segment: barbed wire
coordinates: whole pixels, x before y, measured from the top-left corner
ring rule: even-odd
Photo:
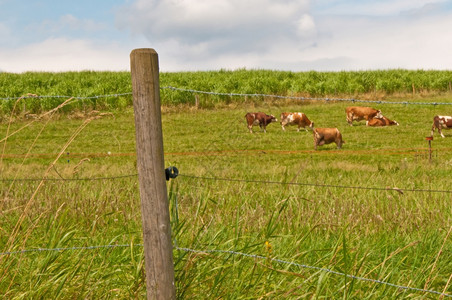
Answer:
[[[452,102],[419,102],[399,101],[369,100],[350,98],[348,98],[313,97],[291,96],[258,93],[227,93],[208,91],[194,90],[196,89],[181,88],[170,86],[159,87],[163,90],[164,89],[183,92],[187,92],[195,94],[201,94],[219,96],[242,97],[263,97],[280,99],[284,99],[306,101],[331,101],[361,103],[388,104],[411,105],[431,105],[435,106],[440,105],[452,105]],[[78,100],[85,100],[103,98],[111,97],[128,96],[132,95],[132,92],[100,95],[88,96],[75,96],[53,95],[40,95],[30,94],[30,93],[20,97],[6,97],[0,98],[0,100],[16,100],[22,98],[22,99],[41,98],[67,98],[71,97]]]
[[[387,104],[417,105],[452,105],[452,102],[419,102],[397,101],[373,100],[366,100],[350,98],[335,98],[323,97],[325,98],[317,97],[311,97],[289,96],[256,93],[252,94],[240,93],[224,93],[203,91],[191,89],[187,89],[174,87],[170,86],[162,87],[160,89],[167,89],[177,91],[193,93],[198,94],[203,94],[220,96],[253,97],[264,97],[282,99],[296,100],[319,101],[341,101],[357,103],[364,103]]]
[[[413,189],[393,187],[375,187],[353,186],[339,185],[325,184],[311,183],[289,182],[270,181],[260,180],[256,180],[238,179],[230,178],[210,177],[179,174],[179,176],[183,177],[196,179],[201,180],[225,181],[232,182],[252,183],[261,184],[277,184],[284,185],[307,186],[329,188],[355,189],[362,190],[392,191],[395,191],[401,194],[405,192],[422,192],[445,193],[452,193],[452,190],[443,190],[421,189]]]
[[[223,250],[213,249],[199,250],[188,248],[179,247],[175,246],[174,249],[182,251],[200,254],[210,253],[214,253],[236,255],[244,257],[262,260],[268,260],[285,265],[294,266],[305,269],[309,269],[328,273],[341,276],[345,276],[351,279],[368,282],[384,285],[400,289],[433,294],[452,298],[452,295],[436,291],[400,285],[394,284],[389,282],[357,276],[336,271],[326,268],[318,267],[284,260],[275,258],[271,258],[259,255],[246,253],[230,250]],[[72,247],[48,248],[27,249],[16,251],[0,252],[0,256],[23,254],[34,252],[58,252],[67,251],[86,250],[119,248],[138,247],[143,247],[143,244],[123,244],[119,245],[113,244],[115,245],[102,245],[94,246]]]
[[[177,249],[183,251],[201,254],[204,253],[215,253],[237,255],[257,259],[266,260],[270,260],[270,261],[288,265],[295,266],[306,269],[310,269],[325,272],[336,275],[345,276],[352,279],[380,284],[389,286],[401,289],[434,294],[452,298],[452,295],[432,290],[429,290],[394,284],[389,282],[357,276],[336,271],[327,268],[323,268],[319,267],[296,263],[274,258],[270,258],[263,256],[251,254],[244,253],[230,250],[196,250],[188,248],[184,248],[174,247]]]
[[[127,93],[107,94],[103,95],[85,96],[76,96],[54,95],[38,95],[29,93],[23,96],[19,97],[4,97],[0,98],[0,100],[5,101],[9,100],[28,99],[38,99],[59,98],[71,98],[79,100],[97,99],[100,98],[116,97],[132,95],[132,92],[125,92]]]

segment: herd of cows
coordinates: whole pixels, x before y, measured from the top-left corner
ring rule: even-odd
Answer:
[[[305,114],[301,112],[283,112],[280,116],[280,123],[283,131],[286,125],[297,125],[297,131],[303,128],[307,131],[307,127],[313,131],[314,141],[314,147],[317,151],[317,147],[334,142],[339,150],[345,142],[343,141],[341,132],[336,128],[314,128],[314,122],[311,122]],[[346,108],[346,119],[349,125],[352,126],[353,121],[357,121],[366,120],[366,126],[373,126],[371,127],[383,126],[400,125],[395,121],[389,119],[382,115],[381,111],[370,107],[351,106]],[[252,133],[252,127],[258,125],[265,133],[267,125],[278,120],[272,115],[268,115],[262,112],[257,112],[255,113],[247,113],[245,116],[249,132]],[[435,116],[433,122],[431,133],[432,137],[436,128],[443,138],[445,137],[441,130],[445,128],[452,128],[452,116]]]

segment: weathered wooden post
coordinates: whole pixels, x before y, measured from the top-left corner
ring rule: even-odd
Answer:
[[[168,199],[164,166],[163,143],[160,100],[158,55],[154,49],[134,49],[130,55],[132,86],[136,133],[137,166],[139,179],[142,217],[143,239],[144,247],[147,295],[147,299],[175,299],[174,268],[173,264],[171,234]]]

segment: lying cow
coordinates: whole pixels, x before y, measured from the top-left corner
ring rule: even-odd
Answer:
[[[278,120],[272,115],[268,115],[264,113],[260,112],[256,112],[258,113],[247,113],[245,116],[247,123],[248,128],[250,133],[253,133],[252,130],[253,125],[259,125],[261,129],[265,132],[266,132],[266,126],[272,122],[276,122]]]
[[[337,128],[315,128],[313,132],[314,134],[314,138],[315,150],[317,150],[317,146],[321,146],[325,144],[329,144],[333,142],[336,143],[338,149],[341,149],[342,145],[342,144],[346,143],[342,140],[342,136],[340,132]]]
[[[297,131],[299,132],[301,127],[303,127],[307,132],[306,126],[307,126],[312,130],[314,126],[314,123],[310,121],[304,113],[300,112],[291,113],[283,112],[280,116],[281,121],[280,122],[283,131],[285,131],[285,126],[290,125],[297,125]]]
[[[431,132],[431,136],[433,136],[433,135],[435,128],[438,129],[438,133],[442,136],[441,137],[445,138],[441,131],[443,128],[448,129],[452,128],[452,116],[435,116],[434,119]]]
[[[383,118],[374,118],[367,121],[366,122],[366,126],[376,127],[385,126],[399,125],[399,123],[393,120],[391,120],[383,116]]]
[[[382,115],[380,110],[377,110],[370,107],[365,107],[353,106],[351,107],[347,107],[346,110],[346,118],[349,125],[352,126],[352,122],[355,121],[359,121],[364,120],[368,121],[374,118],[383,118],[383,115]]]

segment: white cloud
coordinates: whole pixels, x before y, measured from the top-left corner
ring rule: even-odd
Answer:
[[[9,58],[0,60],[0,69],[12,72],[20,72],[28,70],[61,71],[72,70],[129,70],[129,53],[133,48],[152,47],[159,53],[160,70],[165,71],[253,68],[263,68],[299,71],[306,70],[344,70],[397,68],[452,69],[452,61],[449,53],[452,48],[452,39],[447,38],[447,30],[452,27],[452,6],[446,0],[385,0],[379,1],[301,0],[133,0],[115,10],[117,29],[94,19],[84,19],[68,14],[32,24],[32,35],[28,36],[27,30],[18,31],[8,23],[0,23],[0,56]],[[133,38],[125,36],[130,32]]]
[[[314,20],[311,15],[307,14],[303,14],[298,21],[298,35],[302,37],[309,37],[315,35],[316,31],[316,26]]]
[[[368,18],[326,17],[318,22],[319,38],[317,42],[317,46],[306,50],[302,53],[311,60],[320,60],[324,58],[343,60],[343,58],[348,58],[349,64],[344,65],[341,69],[377,69],[398,68],[421,69],[452,69],[452,63],[447,53],[452,47],[452,40],[445,37],[443,29],[452,27],[452,13],[448,15],[418,18],[402,18],[398,17],[380,18]],[[317,66],[322,69],[328,66]]]
[[[308,10],[308,0],[282,0],[278,1],[268,0],[178,0],[163,0],[159,1],[137,0],[132,5],[120,9],[117,14],[117,23],[119,27],[129,29],[136,34],[143,34],[150,42],[155,43],[174,39],[189,46],[205,43],[208,51],[219,53],[236,49],[240,52],[247,52],[256,47],[264,47],[267,43],[278,41],[281,36],[291,36],[296,34],[298,29],[296,23],[300,17],[306,14]]]
[[[363,0],[359,1],[327,0],[319,0],[317,4],[322,6],[322,14],[347,15],[356,15],[379,16],[392,16],[402,14],[409,11],[418,10],[430,5],[440,5],[445,3],[449,0],[389,0],[369,1]]]
[[[452,27],[452,13],[435,13],[443,1],[409,0],[353,1],[353,11],[351,2],[325,0],[332,11],[341,11],[338,3],[354,13],[362,13],[362,16],[312,14],[308,0],[303,1],[289,0],[282,1],[258,0],[243,1],[239,0],[169,0],[153,1],[137,0],[128,7],[122,8],[117,17],[118,26],[129,29],[136,34],[142,34],[159,53],[161,61],[161,69],[170,71],[187,70],[251,68],[264,68],[298,70],[343,70],[399,68],[423,68],[452,69],[452,62],[448,61],[447,49],[452,49],[452,40],[444,38],[444,30]],[[373,16],[365,16],[367,12],[372,12]]]
[[[48,71],[52,72],[67,71],[96,70],[121,70],[125,71],[129,69],[129,56],[131,49],[124,49],[119,45],[114,43],[104,44],[97,44],[91,41],[79,40],[73,40],[62,38],[58,38],[54,39],[50,38],[41,42],[28,45],[14,49],[0,49],[0,57],[8,57],[8,59],[0,61],[0,70],[8,72],[39,71]]]

